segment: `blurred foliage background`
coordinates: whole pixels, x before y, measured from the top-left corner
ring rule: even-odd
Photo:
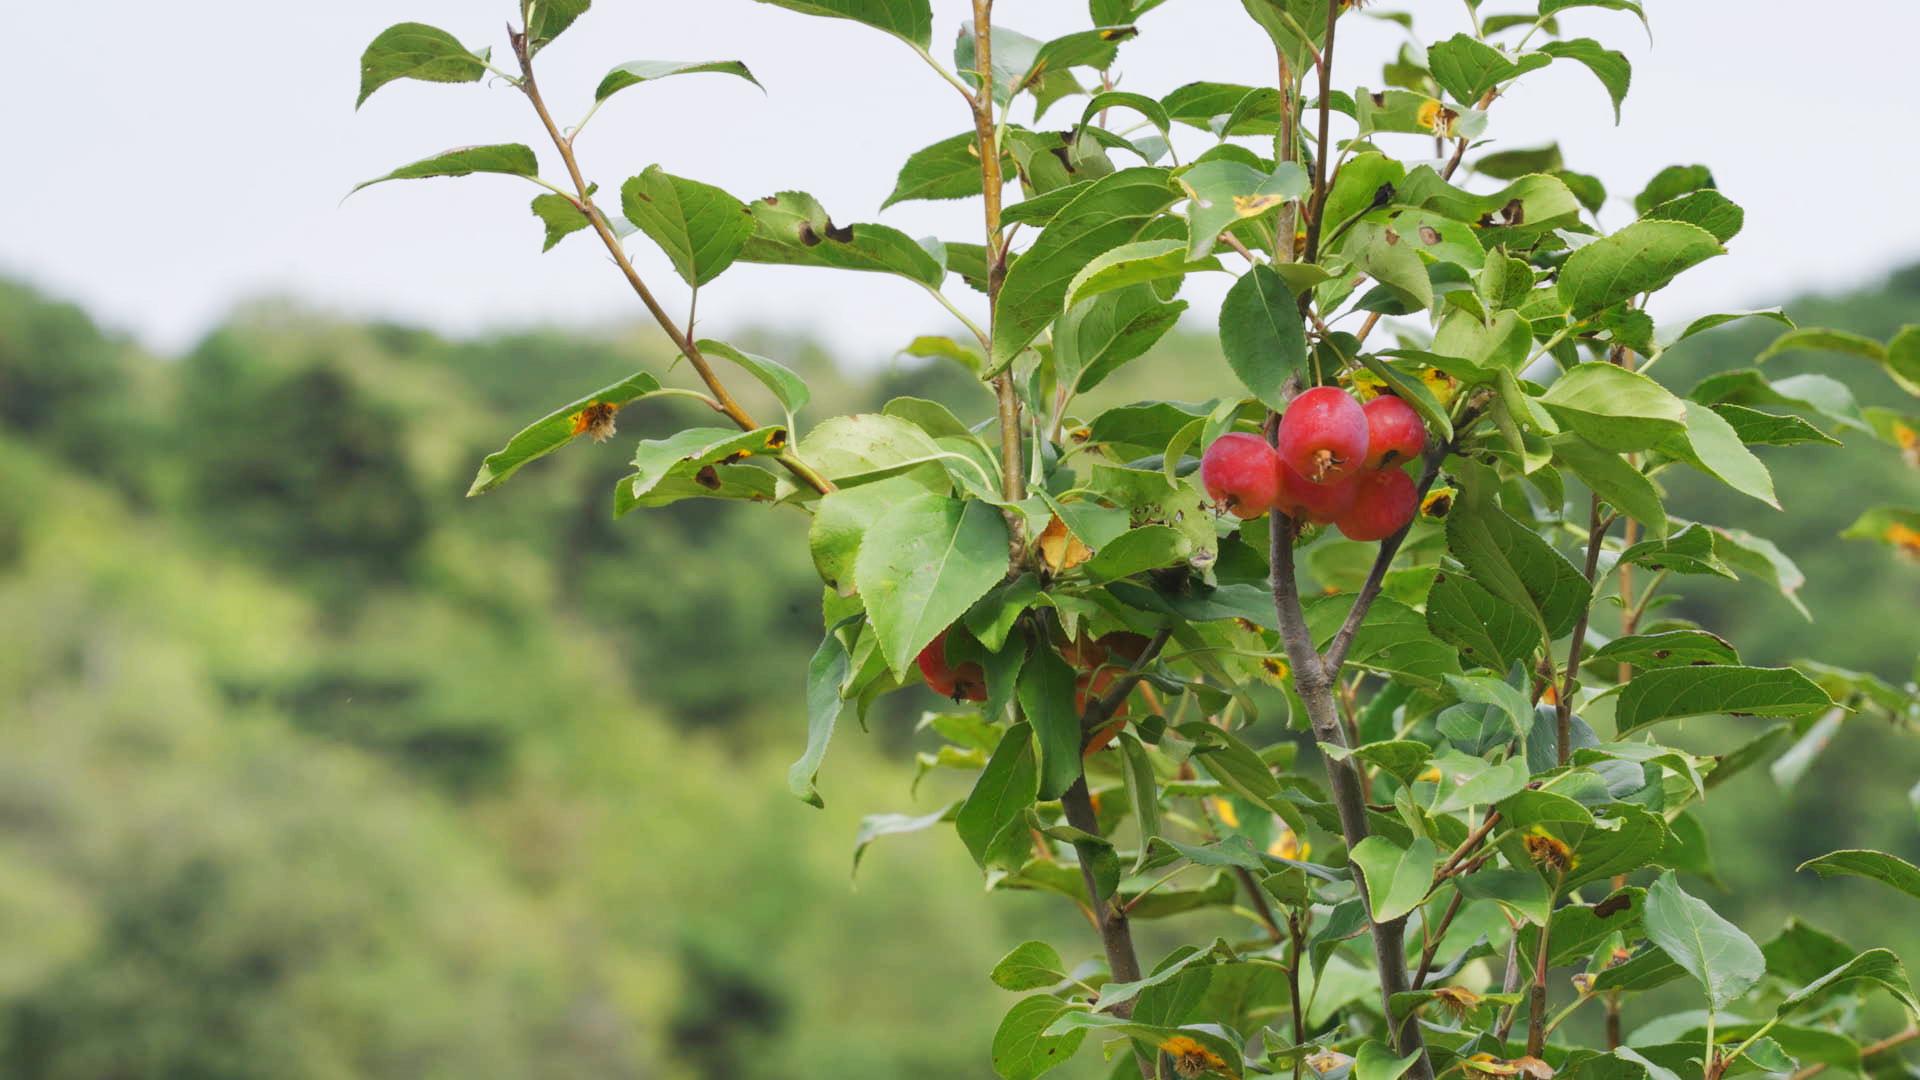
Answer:
[[[970,858],[945,830],[879,841],[850,882],[852,841],[863,813],[934,811],[961,790],[937,770],[911,791],[924,692],[898,694],[835,743],[822,778],[824,813],[788,795],[783,774],[804,739],[803,670],[818,637],[819,584],[808,562],[800,513],[691,503],[612,520],[611,493],[634,435],[684,427],[699,407],[650,401],[620,414],[621,438],[573,447],[482,500],[461,499],[480,457],[546,408],[669,358],[650,337],[534,331],[457,342],[405,326],[349,322],[277,302],[245,307],[182,358],[155,357],[24,284],[0,282],[0,1076],[12,1078],[929,1078],[990,1076],[985,1049],[1008,998],[985,979],[1004,950],[1031,936],[1072,940],[1076,915],[1033,895],[985,896]],[[1862,510],[1920,482],[1896,455],[1849,432],[1847,448],[1769,452],[1786,513],[1699,486],[1684,513],[1770,535],[1806,570],[1810,624],[1764,585],[1689,587],[1682,613],[1736,631],[1753,663],[1812,656],[1907,682],[1920,640],[1920,568],[1834,536]],[[1920,828],[1906,794],[1920,775],[1920,748],[1860,721],[1790,790],[1754,769],[1707,801],[1717,874],[1688,883],[1765,940],[1789,914],[1920,963],[1920,933],[1864,882],[1817,882],[1792,867],[1832,848],[1869,846],[1916,857]],[[961,369],[906,362],[842,369],[819,347],[771,334],[737,343],[794,365],[836,413],[911,393],[991,409],[988,393]],[[1203,398],[1224,387],[1210,336],[1174,334],[1094,396]],[[1886,338],[1920,306],[1919,266],[1869,289],[1789,302],[1796,319]],[[1678,388],[1758,353],[1770,331],[1735,325],[1661,361]],[[1867,367],[1838,371],[1868,403],[1894,404],[1897,392]],[[1687,739],[1720,750],[1738,741],[1740,721],[1694,722]],[[1104,1074],[1090,1050],[1064,1076]]]

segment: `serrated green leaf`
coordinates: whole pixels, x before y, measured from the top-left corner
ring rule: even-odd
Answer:
[[[904,675],[917,653],[1006,575],[1009,563],[1007,530],[1000,514],[985,502],[963,502],[929,494],[902,503],[874,522],[860,542],[854,576],[890,670]]]
[[[1728,665],[1691,666],[1649,671],[1636,675],[1620,693],[1616,709],[1616,729],[1621,736],[1663,721],[1693,716],[1718,714],[1789,717],[1807,715],[1833,706],[1827,693],[1801,673],[1791,668],[1762,668]]]
[[[1036,799],[1038,776],[1031,729],[1025,722],[1009,727],[955,818],[956,831],[980,866],[1021,865],[1030,843],[1026,835],[1026,810]]]
[[[1296,296],[1270,267],[1256,264],[1230,288],[1220,311],[1219,336],[1229,366],[1245,388],[1269,408],[1279,410],[1287,407],[1282,387],[1290,376],[1306,373],[1306,339]]]
[[[356,109],[381,87],[400,78],[443,83],[479,82],[487,72],[483,56],[468,50],[452,35],[436,27],[415,22],[403,22],[390,27],[375,38],[363,53],[360,63],[360,85]]]
[[[1093,258],[1135,239],[1146,223],[1175,200],[1165,169],[1137,168],[1114,173],[1092,183],[1056,213],[1031,247],[1007,271],[994,321],[992,359],[996,367],[1004,366],[1028,346],[1059,313],[1071,281]]]
[[[1664,872],[1647,890],[1643,918],[1647,938],[1703,985],[1712,1008],[1722,1009],[1749,990],[1765,972],[1765,959],[1754,941],[1704,903],[1681,890],[1672,871]]]
[[[1311,185],[1304,168],[1295,162],[1283,162],[1269,174],[1232,160],[1209,160],[1196,164],[1175,176],[1190,201],[1188,212],[1189,236],[1188,258],[1196,261],[1212,253],[1220,234],[1237,222],[1271,213],[1285,202],[1304,197]]]
[[[1802,871],[1811,869],[1822,878],[1844,875],[1858,876],[1879,882],[1920,900],[1920,869],[1898,857],[1878,851],[1863,849],[1851,849],[1829,853],[1803,863],[1797,869]]]
[[[1706,665],[1739,665],[1739,656],[1733,645],[1718,636],[1702,630],[1673,630],[1650,634],[1624,636],[1609,642],[1589,656],[1588,662],[1596,665],[1625,664],[1644,669]]]
[[[1512,57],[1462,32],[1430,46],[1428,52],[1429,66],[1434,79],[1458,102],[1472,107],[1488,91],[1529,71],[1545,67],[1551,60],[1544,50]]]
[[[850,656],[839,632],[842,627],[834,627],[827,632],[809,664],[806,694],[808,736],[804,753],[788,770],[788,788],[802,800],[818,808],[826,806],[817,788],[817,777],[843,704],[842,691],[850,672]],[[843,625],[856,623],[856,617]]]
[[[1778,509],[1779,505],[1770,474],[1763,463],[1747,448],[1729,422],[1712,409],[1693,401],[1684,401],[1688,427],[1685,438],[1663,438],[1658,448],[1669,456],[1686,463],[1740,492]]]
[[[804,380],[795,372],[774,360],[746,352],[714,339],[700,339],[695,345],[704,355],[721,357],[738,365],[771,392],[790,418],[809,402],[810,392]]]
[[[1518,606],[1502,602],[1463,572],[1437,572],[1426,602],[1427,626],[1436,636],[1457,648],[1472,664],[1503,673],[1516,662],[1532,655],[1539,648],[1540,630]]]
[[[934,289],[944,280],[946,269],[927,249],[906,234],[884,225],[865,223],[837,227],[815,198],[804,192],[788,191],[753,201],[749,206],[754,227],[739,254],[739,261],[894,274]]]
[[[996,1031],[992,1044],[992,1061],[995,1072],[1004,1080],[1031,1080],[1068,1061],[1078,1049],[1087,1034],[1084,1030],[1071,1030],[1059,1035],[1046,1035],[1046,1030],[1062,1017],[1079,1011],[1074,1005],[1055,997],[1043,994],[1025,998],[1010,1010]],[[784,2],[784,0],[764,0],[764,2]]]
[[[1550,42],[1541,46],[1539,52],[1558,59],[1570,59],[1587,67],[1605,88],[1613,105],[1617,124],[1620,119],[1621,107],[1631,85],[1631,65],[1623,53],[1608,49],[1591,39],[1583,38]]]
[[[982,194],[983,183],[977,135],[971,131],[936,142],[912,154],[901,168],[893,190],[881,205],[882,210],[897,203],[914,200],[947,200],[973,197]],[[1011,171],[1012,157],[1003,153],[1003,175]]]
[[[1643,451],[1685,436],[1689,416],[1686,403],[1644,375],[1606,362],[1578,363],[1557,379],[1539,401],[1558,422],[1600,447],[1619,452]]]
[[[1651,535],[1662,536],[1667,532],[1668,520],[1660,494],[1646,476],[1616,452],[1598,447],[1578,434],[1568,433],[1550,439],[1554,460],[1566,466],[1591,490],[1619,511],[1645,525]]]
[[[1066,966],[1053,946],[1041,941],[1028,941],[1017,946],[998,962],[989,975],[995,986],[1012,991],[1042,989],[1060,982],[1066,978]]]
[[[1590,599],[1591,586],[1577,568],[1525,526],[1494,505],[1479,506],[1462,499],[1447,517],[1447,548],[1465,566],[1475,581],[1497,598],[1516,605],[1531,616],[1549,641],[1568,633]]]
[[[538,175],[538,162],[532,150],[523,144],[500,144],[455,148],[398,168],[386,175],[359,183],[352,188],[349,195],[373,185],[393,180],[467,176],[475,174],[494,174],[531,177]]]
[[[1039,798],[1058,799],[1081,775],[1082,726],[1080,714],[1074,709],[1076,672],[1052,649],[1042,647],[1033,654],[1020,672],[1017,693],[1023,715],[1032,724],[1038,747],[1039,771]]]
[[[844,19],[859,22],[893,35],[923,51],[931,47],[932,13],[928,0],[758,0],[804,14]]]
[[[1841,988],[1860,982],[1870,983],[1892,994],[1906,1009],[1911,1017],[1920,1017],[1920,1006],[1903,965],[1896,954],[1884,948],[1875,948],[1862,953],[1786,997],[1778,1007],[1776,1015],[1783,1018],[1812,1010]]]
[[[668,257],[683,280],[695,288],[714,279],[736,260],[754,229],[754,219],[745,205],[720,188],[666,173],[657,164],[625,182],[621,189],[622,211],[629,221],[656,243]]]
[[[515,434],[503,449],[487,456],[467,493],[468,497],[480,495],[498,486],[524,465],[559,449],[581,434],[589,434],[595,430],[583,414],[589,409],[608,408],[606,433],[610,435],[613,415],[622,405],[659,388],[659,381],[644,371],[561,407]]]
[[[736,60],[695,62],[683,61],[634,61],[619,65],[609,71],[595,89],[595,102],[602,102],[621,90],[646,82],[677,75],[701,73],[717,73],[733,75],[764,89],[744,63]]]
[[[1724,252],[1722,245],[1706,230],[1686,222],[1642,220],[1571,254],[1560,272],[1560,294],[1576,317],[1585,317],[1641,294],[1663,288],[1682,272]]]
[[[1415,838],[1412,844],[1404,849],[1381,835],[1366,837],[1351,850],[1350,858],[1363,874],[1373,921],[1388,922],[1404,917],[1418,907],[1431,887],[1434,873],[1439,864],[1440,854],[1432,841],[1424,836]]]

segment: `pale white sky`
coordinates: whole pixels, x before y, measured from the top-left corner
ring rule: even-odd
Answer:
[[[241,298],[283,292],[350,313],[395,316],[454,332],[541,322],[617,321],[643,314],[603,255],[582,235],[543,256],[524,181],[489,177],[387,184],[340,203],[352,183],[456,144],[527,141],[556,180],[560,169],[520,97],[505,86],[394,83],[354,113],[358,53],[393,21],[429,21],[502,56],[510,0],[341,0],[321,5],[249,0],[92,0],[35,6],[31,39],[9,53],[10,98],[0,117],[0,273],[25,276],[165,351],[187,347]],[[1565,15],[1569,29],[1628,52],[1636,72],[1621,128],[1596,82],[1571,64],[1535,74],[1493,110],[1491,133],[1509,148],[1560,140],[1573,168],[1600,175],[1621,203],[1665,164],[1706,162],[1749,216],[1732,254],[1686,276],[1665,303],[1668,316],[1774,300],[1798,290],[1845,287],[1920,255],[1920,217],[1905,210],[1919,162],[1907,83],[1920,0],[1862,0],[1811,7],[1797,0],[1649,0],[1654,46],[1630,16],[1596,11]],[[897,42],[849,22],[811,18],[746,0],[603,0],[543,57],[543,85],[564,123],[579,114],[606,68],[631,59],[743,59],[772,93],[722,76],[687,76],[628,90],[600,113],[579,145],[589,172],[609,190],[653,162],[749,198],[783,188],[812,191],[839,221],[873,220],[906,154],[968,126],[961,99]],[[912,285],[822,271],[739,265],[702,293],[702,332],[719,337],[748,324],[813,329],[857,362],[883,358],[916,333],[958,329]],[[1234,0],[1168,0],[1121,51],[1123,87],[1158,95],[1195,78],[1263,84],[1271,52]],[[1373,84],[1400,31],[1372,20],[1348,20],[1341,35],[1337,85]],[[975,205],[906,203],[877,218],[914,234],[977,240]],[[1080,0],[999,0],[1000,22],[1040,38],[1086,25]],[[662,259],[636,239],[639,266],[676,311],[685,292]],[[1449,0],[1379,0],[1380,8],[1412,9],[1452,32],[1461,6]],[[946,54],[966,3],[936,0],[936,53]],[[1210,323],[1228,278],[1189,286],[1196,322]],[[1488,0],[1489,13],[1532,5],[1526,0]],[[1070,103],[1047,119],[1065,127]],[[949,289],[979,307],[957,279]]]

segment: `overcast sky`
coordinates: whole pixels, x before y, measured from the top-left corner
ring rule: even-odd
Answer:
[[[637,317],[636,302],[588,236],[541,255],[526,182],[500,176],[387,184],[340,202],[353,183],[449,146],[527,141],[556,180],[560,171],[523,101],[508,86],[394,83],[354,113],[358,53],[390,22],[429,21],[501,56],[511,0],[340,0],[322,5],[229,0],[90,0],[36,6],[31,39],[9,53],[10,101],[0,112],[0,274],[24,276],[163,351],[184,349],[245,297],[288,293],[345,313],[391,315],[457,333],[538,322],[607,322]],[[1559,140],[1571,167],[1602,176],[1615,198],[1610,225],[1629,220],[1623,205],[1663,165],[1704,161],[1748,216],[1731,255],[1683,277],[1664,307],[1668,317],[1780,299],[1796,290],[1844,288],[1920,255],[1920,217],[1909,209],[1917,163],[1910,73],[1920,0],[1866,0],[1810,6],[1797,0],[1649,0],[1653,44],[1631,16],[1595,11],[1566,15],[1567,28],[1628,52],[1636,76],[1619,129],[1599,85],[1570,64],[1534,74],[1493,109],[1490,133],[1506,148]],[[894,40],[849,22],[811,18],[747,0],[603,0],[543,57],[543,85],[562,118],[578,116],[607,67],[632,59],[743,59],[771,92],[720,76],[688,76],[628,90],[596,118],[579,145],[587,169],[608,191],[649,164],[723,186],[744,199],[785,188],[812,191],[840,222],[874,220],[905,155],[968,126],[960,97]],[[702,332],[717,336],[754,323],[814,329],[856,362],[882,359],[916,333],[957,329],[913,285],[788,267],[737,266],[701,296]],[[1158,95],[1195,78],[1263,84],[1272,55],[1235,0],[1167,0],[1120,53],[1124,88]],[[1400,31],[1372,20],[1348,20],[1340,37],[1338,85],[1373,84]],[[878,218],[914,234],[977,240],[974,204],[905,203]],[[999,0],[1000,22],[1040,38],[1086,25],[1080,0]],[[648,244],[634,243],[638,265],[676,311],[685,291]],[[1448,0],[1377,0],[1376,9],[1414,9],[1451,34],[1461,6]],[[966,3],[936,0],[936,53],[948,53]],[[1226,275],[1189,288],[1196,320],[1211,321]],[[1530,0],[1488,0],[1487,12],[1516,9]]]

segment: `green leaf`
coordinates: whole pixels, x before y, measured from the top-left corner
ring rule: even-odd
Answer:
[[[1029,842],[1026,835],[1025,811],[1036,799],[1038,777],[1031,728],[1025,722],[1009,727],[955,818],[956,830],[976,862],[983,866],[1009,865],[1016,868],[1024,861]]]
[[[788,415],[789,420],[810,401],[810,392],[805,382],[798,374],[776,361],[740,350],[716,339],[701,339],[695,343],[703,355],[720,357],[738,365],[769,390]]]
[[[1567,260],[1560,274],[1560,294],[1576,317],[1586,317],[1640,294],[1663,288],[1682,272],[1725,251],[1715,236],[1698,226],[1683,222],[1643,220],[1577,250]]]
[[[1712,411],[1729,424],[1737,438],[1746,445],[1775,445],[1784,446],[1811,443],[1834,446],[1843,444],[1799,416],[1768,413],[1738,405],[1721,404],[1712,406]]]
[[[1360,1046],[1355,1056],[1351,1072],[1353,1080],[1399,1080],[1426,1052],[1421,1048],[1404,1057],[1397,1057],[1386,1044],[1378,1040],[1369,1040]]]
[[[1776,1015],[1782,1018],[1812,1010],[1842,987],[1856,982],[1868,982],[1889,992],[1907,1009],[1910,1016],[1920,1017],[1920,1001],[1916,1000],[1911,983],[1899,958],[1888,949],[1876,948],[1862,953],[1785,998],[1779,1006]]]
[[[1093,259],[1078,273],[1070,284],[1064,303],[1070,308],[1102,294],[1135,285],[1183,278],[1189,273],[1220,269],[1218,260],[1209,255],[1190,260],[1185,252],[1186,245],[1178,239],[1142,240],[1124,244]]]
[[[1703,902],[1683,892],[1671,871],[1664,872],[1647,890],[1643,918],[1647,938],[1704,986],[1712,1009],[1721,1010],[1752,987],[1765,972],[1765,960],[1758,946],[1745,934]]]
[[[1625,55],[1617,51],[1607,49],[1592,39],[1582,38],[1547,43],[1540,47],[1539,52],[1558,59],[1569,59],[1586,66],[1603,85],[1613,105],[1617,124],[1620,119],[1621,107],[1631,85],[1631,66]]]
[[[1069,309],[1056,323],[1053,335],[1055,365],[1062,385],[1072,385],[1078,394],[1091,390],[1126,363],[1138,358],[1172,329],[1189,305],[1184,301],[1163,301],[1151,285],[1137,285],[1102,295]]]
[[[1646,541],[1633,545],[1621,553],[1617,564],[1645,565],[1654,570],[1667,570],[1683,574],[1708,574],[1733,580],[1737,577],[1733,570],[1718,557],[1714,532],[1697,524],[1688,524],[1683,530],[1667,538]]]
[[[669,476],[690,476],[707,466],[738,461],[754,455],[775,453],[786,444],[787,430],[778,426],[743,432],[732,429],[710,428],[687,429],[661,440],[643,440],[637,445],[634,461],[636,472],[628,484],[633,498],[642,498]]]
[[[989,975],[995,986],[1012,991],[1042,989],[1066,980],[1066,965],[1052,946],[1042,941],[1028,941],[1017,946],[998,962]]]
[[[545,227],[545,234],[542,252],[549,251],[561,240],[575,232],[590,228],[591,222],[569,197],[549,193],[535,196],[531,204],[532,211]]]
[[[622,517],[636,509],[662,506],[693,498],[711,498],[771,502],[775,500],[778,481],[772,473],[754,466],[722,463],[697,468],[691,466],[675,469],[651,484],[645,491],[636,492],[634,485],[643,478],[637,473],[626,476],[617,483],[615,491],[614,517]]]
[[[856,836],[853,858],[853,874],[857,872],[865,851],[875,840],[883,836],[904,834],[923,831],[948,819],[958,807],[956,803],[922,816],[912,816],[900,814],[876,814],[863,817]]]
[[[1390,922],[1410,914],[1424,899],[1432,884],[1433,875],[1440,862],[1440,854],[1432,840],[1424,836],[1418,837],[1404,850],[1384,837],[1376,835],[1367,837],[1354,846],[1350,854],[1352,861],[1362,872],[1366,886],[1370,911],[1375,922]]]
[[[1898,857],[1874,850],[1853,849],[1833,852],[1805,862],[1796,869],[1803,871],[1811,869],[1824,879],[1838,875],[1859,876],[1885,884],[1916,899],[1920,899],[1920,869]]]
[[[612,418],[618,407],[660,387],[655,376],[642,372],[566,405],[535,422],[512,437],[504,448],[486,457],[467,494],[471,497],[486,493],[503,483],[521,467],[566,445],[579,435],[593,432],[586,410],[608,408],[605,432],[610,435]]]
[[[1134,867],[1136,873],[1146,863],[1153,840],[1161,835],[1162,826],[1154,772],[1144,747],[1136,736],[1124,730],[1117,737],[1121,748],[1126,789],[1139,829],[1141,840],[1140,851]]]
[[[1425,743],[1412,740],[1387,740],[1367,744],[1350,750],[1343,746],[1327,743],[1319,744],[1323,753],[1337,760],[1355,758],[1381,769],[1408,785],[1425,771],[1434,749]]]
[[[354,185],[349,195],[373,185],[393,180],[464,176],[480,173],[533,177],[538,174],[538,162],[532,150],[523,144],[500,144],[455,148],[401,167],[388,174]]]
[[[1597,665],[1628,664],[1641,669],[1653,669],[1705,665],[1739,665],[1739,657],[1733,645],[1722,638],[1702,630],[1673,630],[1658,633],[1626,636],[1615,639],[1590,655],[1588,662]]]
[[[1056,1036],[1045,1035],[1046,1030],[1065,1015],[1080,1012],[1075,1006],[1058,998],[1042,994],[1023,999],[1010,1010],[996,1031],[992,1044],[992,1061],[995,1072],[1005,1080],[1033,1080],[1070,1059],[1087,1036],[1085,1030],[1071,1030]],[[762,0],[797,6],[790,0]]]
[[[1426,605],[1427,626],[1436,636],[1460,650],[1462,656],[1476,665],[1503,673],[1516,662],[1531,656],[1540,644],[1540,630],[1517,605],[1503,603],[1464,573],[1442,571],[1436,574]]]
[[[1575,365],[1553,383],[1539,401],[1557,421],[1599,447],[1620,452],[1641,451],[1686,436],[1689,414],[1685,403],[1650,378],[1606,362],[1594,361]]]
[[[985,502],[963,502],[929,494],[899,504],[868,528],[855,562],[855,583],[863,598],[889,668],[899,675],[906,672],[919,652],[1007,574],[1009,561],[1007,529],[999,513]]]
[[[804,801],[820,809],[826,806],[816,786],[817,776],[843,704],[842,691],[850,672],[850,657],[837,625],[828,631],[809,664],[806,695],[808,734],[805,752],[788,770],[789,789]],[[841,626],[858,625],[856,616],[845,621]]]
[[[945,278],[945,267],[925,247],[904,233],[884,225],[863,223],[836,227],[815,198],[803,192],[789,191],[755,200],[749,205],[754,227],[739,255],[740,261],[895,274],[930,288],[937,288]]]
[[[1454,813],[1473,806],[1492,805],[1502,802],[1525,788],[1529,777],[1527,762],[1518,756],[1497,765],[1488,764],[1484,759],[1454,750],[1436,759],[1434,764],[1442,773],[1438,800],[1432,808],[1433,813]],[[1485,728],[1483,721],[1475,727],[1476,732]]]
[[[1525,53],[1514,59],[1466,34],[1462,33],[1430,46],[1428,52],[1430,70],[1436,82],[1458,102],[1472,107],[1488,91],[1529,71],[1545,67],[1552,59],[1543,52]]]
[[[1834,704],[1826,692],[1800,672],[1791,668],[1774,669],[1727,665],[1707,665],[1653,670],[1636,675],[1620,693],[1616,709],[1616,730],[1621,736],[1659,722],[1691,716],[1718,714],[1757,716],[1797,717],[1830,708]]]
[[[1028,346],[1060,311],[1070,283],[1085,265],[1098,256],[1134,239],[1146,223],[1175,200],[1165,169],[1137,168],[1117,172],[1093,182],[1055,214],[1034,244],[1012,264],[1003,283],[993,328],[992,358],[995,368],[1003,367]]]
[[[662,249],[685,282],[696,287],[710,281],[735,261],[754,228],[754,220],[747,207],[722,189],[666,173],[657,164],[625,182],[621,190],[623,214]]]
[[[1391,293],[1411,312],[1432,307],[1433,294],[1430,276],[1414,245],[1392,226],[1377,221],[1363,220],[1349,230],[1341,245],[1341,253],[1355,268],[1370,276]]]
[[[1711,233],[1724,245],[1742,230],[1744,223],[1744,209],[1714,190],[1700,190],[1672,199],[1647,211],[1644,215],[1647,219],[1681,221],[1697,225]]]
[[[526,26],[530,52],[536,53],[569,28],[576,19],[590,8],[592,0],[525,0]]]
[[[977,148],[977,135],[971,131],[938,142],[913,153],[900,170],[893,190],[881,205],[882,210],[899,202],[915,200],[947,200],[973,197],[982,194],[981,162]],[[1011,156],[1003,154],[1003,173],[1012,163]]]
[[[932,13],[928,0],[758,0],[804,14],[845,19],[862,23],[893,35],[924,52],[931,47]]]
[[[1220,312],[1219,335],[1227,363],[1244,387],[1269,408],[1282,411],[1286,406],[1282,388],[1289,376],[1305,373],[1307,365],[1306,339],[1296,296],[1271,268],[1263,264],[1254,266],[1229,289]]]
[[[596,103],[604,101],[617,92],[641,83],[677,75],[700,73],[719,73],[732,75],[745,80],[764,90],[745,64],[737,60],[697,62],[673,61],[633,61],[614,67],[599,83],[594,94]]]
[[[1085,566],[1088,576],[1095,581],[1112,581],[1146,571],[1183,563],[1193,554],[1192,542],[1188,535],[1170,526],[1148,525],[1121,534],[1102,546]]]
[[[1492,711],[1491,716],[1503,719],[1515,738],[1524,739],[1534,724],[1534,705],[1524,693],[1500,679],[1486,676],[1447,676],[1445,682],[1461,702],[1489,707]],[[1448,810],[1460,808],[1472,804],[1450,805],[1456,800],[1448,799]],[[1478,802],[1498,801],[1482,799]],[[1526,781],[1522,773],[1522,785]]]
[[[1886,347],[1870,338],[1846,331],[1806,327],[1790,330],[1775,340],[1755,361],[1760,362],[1782,354],[1797,351],[1829,352],[1864,359],[1881,366],[1895,382],[1910,394],[1920,395],[1920,327],[1905,327]]]
[[[1779,509],[1770,473],[1765,466],[1742,442],[1730,423],[1709,407],[1686,400],[1687,430],[1685,439],[1671,438],[1662,441],[1659,447],[1666,454],[1690,465],[1740,492]]]
[[[400,78],[445,83],[464,83],[481,81],[486,72],[485,58],[463,47],[450,33],[432,26],[414,22],[404,22],[390,27],[375,38],[362,54],[360,65],[361,79],[356,109],[381,87]]]
[[[1038,648],[1020,672],[1017,692],[1022,712],[1033,728],[1038,744],[1039,768],[1039,798],[1058,799],[1081,775],[1082,732],[1080,715],[1074,707],[1076,671],[1050,648]]]
[[[1659,536],[1667,532],[1668,520],[1659,492],[1642,473],[1618,453],[1596,446],[1578,434],[1568,433],[1550,439],[1554,460],[1566,466],[1595,493],[1622,512],[1645,525],[1652,535]]]
[[[1552,909],[1552,898],[1546,883],[1539,874],[1530,869],[1493,868],[1482,870],[1454,880],[1460,891],[1470,899],[1494,901],[1537,926],[1546,924]],[[1552,943],[1558,945],[1557,937]]]
[[[1270,174],[1234,160],[1216,159],[1197,163],[1175,177],[1191,202],[1188,211],[1189,237],[1188,258],[1195,261],[1211,253],[1221,233],[1237,222],[1269,214],[1286,202],[1306,196],[1310,185],[1305,169],[1295,162],[1283,162]]]
[[[1489,592],[1532,616],[1547,640],[1568,634],[1590,600],[1591,586],[1577,567],[1521,523],[1494,505],[1477,505],[1462,499],[1447,517],[1447,547],[1478,583]]]

